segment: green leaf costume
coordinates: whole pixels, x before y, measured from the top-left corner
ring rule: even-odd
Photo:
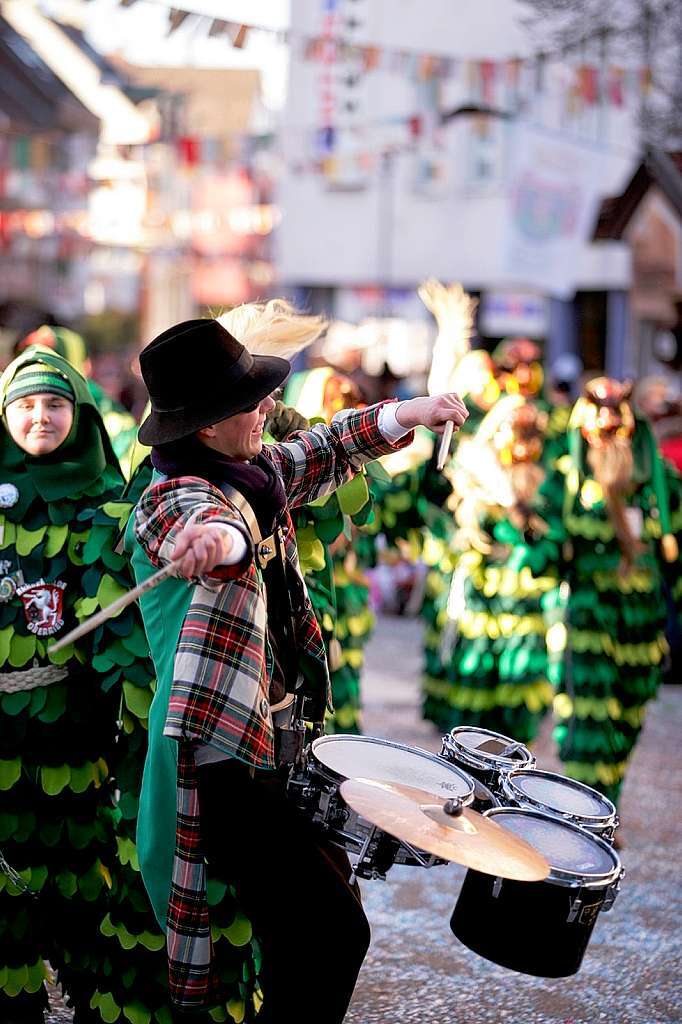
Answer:
[[[320,625],[328,656],[334,713],[326,715],[325,730],[328,734],[336,732],[358,735],[361,731],[361,677],[364,660],[364,650],[374,626],[374,616],[368,606],[369,590],[368,581],[359,567],[356,552],[362,546],[361,533],[374,531],[374,483],[371,464],[365,472],[358,474],[332,494],[296,511],[293,516],[300,562],[313,608]],[[285,399],[295,407],[299,398],[305,394],[306,412],[314,411],[316,419],[324,419],[324,385],[329,376],[336,376],[331,370],[318,368],[294,374],[286,388]]]
[[[559,752],[566,774],[598,789],[616,803],[633,749],[645,718],[646,704],[657,692],[667,651],[665,585],[669,587],[679,615],[682,573],[679,554],[670,561],[664,559],[662,537],[667,534],[676,536],[679,547],[682,537],[681,481],[673,466],[661,462],[648,422],[637,419],[633,439],[634,468],[633,487],[626,500],[630,515],[639,523],[642,551],[632,567],[623,567],[621,551],[602,490],[586,465],[586,446],[577,430],[571,431],[569,452],[559,459],[543,487],[549,521],[561,555],[560,571],[571,587],[563,618],[549,632],[550,678],[557,690],[554,705]]]
[[[85,1021],[104,955],[97,931],[106,906],[115,852],[112,768],[120,693],[121,668],[117,650],[125,627],[122,616],[116,623],[119,635],[103,627],[56,655],[51,654],[52,637],[73,628],[84,615],[82,600],[89,592],[94,598],[102,579],[119,580],[123,561],[101,535],[95,550],[87,543],[95,531],[119,526],[96,507],[119,493],[123,478],[85,379],[57,354],[31,347],[8,367],[0,380],[0,403],[19,369],[36,362],[68,383],[74,395],[73,425],[67,438],[53,454],[33,458],[16,445],[5,428],[0,435],[0,480],[7,500],[0,513],[0,560],[2,564],[0,623],[0,849],[37,898],[0,873],[0,1020],[36,1011],[45,1004],[44,960],[49,959],[70,999]],[[106,675],[95,667],[99,657],[109,662]],[[21,583],[36,587],[21,595]]]

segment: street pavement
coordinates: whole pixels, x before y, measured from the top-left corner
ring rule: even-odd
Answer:
[[[652,706],[625,783],[620,810],[624,846],[620,853],[626,873],[613,909],[599,916],[580,971],[573,977],[558,980],[533,978],[493,965],[460,944],[450,931],[449,921],[465,871],[453,865],[424,869],[394,866],[385,882],[362,882],[363,896],[372,928],[372,941],[347,1018],[347,1024],[607,1024],[678,1024],[682,1019],[682,944],[680,940],[682,837],[680,780],[682,776],[682,686],[665,686]],[[380,621],[368,650],[364,692],[364,733],[439,751],[440,735],[419,717],[420,625],[413,620],[386,618]],[[534,751],[540,768],[560,772],[547,721]],[[519,919],[517,931],[509,936],[510,944],[523,944],[529,924]]]
[[[465,872],[452,864],[428,869],[397,866],[389,872],[387,881],[362,882],[363,896],[372,928],[372,941],[345,1024],[667,1024],[682,1022],[682,946],[680,940],[682,837],[680,779],[682,775],[682,686],[665,686],[652,706],[626,781],[620,810],[624,847],[620,853],[627,873],[613,910],[599,915],[580,973],[570,978],[556,980],[535,978],[508,971],[480,958],[458,942],[449,930],[449,921]],[[419,710],[421,627],[418,621],[402,618],[381,618],[368,648],[364,687],[364,733],[439,752],[441,739],[433,727],[421,720]],[[553,751],[548,720],[535,749],[540,768],[561,770]],[[67,1024],[71,1016],[56,1004],[48,1024]],[[522,944],[529,928],[522,918],[508,942]]]

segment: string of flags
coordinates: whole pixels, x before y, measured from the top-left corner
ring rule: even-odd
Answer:
[[[497,86],[514,89],[518,86],[525,69],[533,68],[536,87],[542,88],[543,68],[555,55],[539,52],[528,56],[501,60],[457,58],[445,55],[386,46],[360,44],[346,37],[362,24],[350,15],[334,23],[334,35],[329,32],[330,17],[338,10],[338,0],[324,0],[321,31],[316,34],[307,34],[289,29],[277,29],[254,24],[246,24],[202,14],[175,6],[168,6],[168,36],[179,29],[188,18],[204,22],[210,38],[227,37],[235,48],[244,48],[250,32],[268,33],[292,47],[292,57],[325,65],[352,64],[361,72],[384,71],[407,76],[421,81],[453,79],[463,73],[478,84],[483,100],[491,99]],[[582,61],[575,68],[575,93],[587,104],[605,101],[617,106],[622,105],[628,93],[643,94],[651,89],[652,81],[650,68],[628,68],[617,65],[597,65]],[[137,0],[119,0],[119,6],[131,7]]]

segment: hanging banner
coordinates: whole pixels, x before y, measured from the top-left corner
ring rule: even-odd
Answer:
[[[577,142],[537,127],[519,124],[516,129],[510,169],[507,212],[507,238],[504,244],[504,275],[506,280],[548,292],[557,298],[570,298],[574,293],[581,247],[590,239],[604,190],[602,185],[603,152],[596,146]]]

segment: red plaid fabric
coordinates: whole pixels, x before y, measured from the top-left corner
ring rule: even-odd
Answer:
[[[213,974],[204,859],[201,851],[199,809],[193,750],[197,741],[206,743],[257,768],[274,767],[274,734],[268,699],[267,620],[263,583],[251,549],[241,565],[223,569],[197,582],[177,646],[173,679],[164,732],[179,742],[176,844],[167,927],[170,985],[174,1003],[185,1009],[197,1009],[217,1001],[217,988]],[[338,414],[329,426],[319,425],[287,442],[264,448],[281,474],[290,507],[305,504],[333,490],[352,477],[364,463],[412,442],[411,433],[392,446],[378,430],[379,405]],[[189,522],[219,521],[244,526],[238,511],[217,488],[198,478],[185,477],[153,484],[141,498],[135,514],[135,536],[154,565],[164,565],[171,559],[177,533]],[[304,599],[296,619],[296,642],[301,663],[307,663],[306,680],[311,683],[310,665],[316,666],[322,701],[330,699],[329,678],[321,633],[300,574],[294,527],[287,511],[284,530],[286,558],[300,579]]]

